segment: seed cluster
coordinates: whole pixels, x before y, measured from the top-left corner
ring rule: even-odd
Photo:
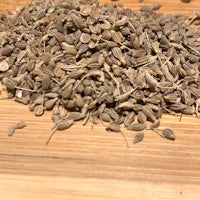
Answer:
[[[143,5],[140,12],[135,12],[128,8],[120,8],[115,5],[106,4],[100,7],[97,0],[66,0],[61,2],[47,1],[33,2],[14,12],[2,15],[0,22],[0,79],[7,89],[9,98],[14,98],[15,101],[28,105],[30,110],[37,116],[43,115],[46,110],[52,110],[53,114],[52,119],[55,124],[54,131],[66,129],[73,125],[75,121],[82,120],[85,126],[89,120],[95,124],[102,121],[110,123],[105,130],[120,132],[120,124],[124,124],[127,129],[140,132],[134,142],[141,141],[144,136],[141,132],[146,129],[156,130],[159,126],[161,117],[163,112],[174,114],[181,113],[191,115],[195,113],[199,116],[200,95],[200,79],[199,75],[200,65],[200,16],[196,12],[188,16],[176,15],[164,15],[153,11],[160,8],[160,4],[154,4],[148,7]],[[175,139],[172,130],[163,130],[164,138]]]

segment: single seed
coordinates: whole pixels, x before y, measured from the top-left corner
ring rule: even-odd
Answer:
[[[133,140],[134,145],[135,144],[141,142],[144,138],[144,133],[140,132],[136,134]]]
[[[119,124],[111,123],[107,126],[106,130],[109,131],[120,132],[120,125]]]
[[[175,134],[174,133],[171,129],[167,128],[162,131],[162,135],[166,138],[170,140],[175,140],[176,138]]]

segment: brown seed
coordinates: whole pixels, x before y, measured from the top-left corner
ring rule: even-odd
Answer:
[[[39,116],[43,115],[44,111],[44,109],[43,105],[36,105],[34,109],[34,112],[35,116]]]
[[[46,143],[47,144],[49,144],[50,141],[53,136],[57,130],[64,130],[70,128],[74,123],[74,121],[72,120],[64,119],[66,120],[58,121],[56,124],[56,126],[51,134],[48,139]]]
[[[146,127],[146,125],[145,124],[137,123],[135,124],[133,124],[127,127],[127,130],[137,131],[141,131],[145,129]]]
[[[174,133],[171,129],[167,128],[162,131],[162,135],[166,138],[170,140],[175,140],[176,138],[175,134]]]
[[[119,119],[115,120],[114,122],[117,124],[123,124],[125,119],[125,117],[124,116],[120,116]]]
[[[10,47],[2,47],[4,48],[0,48],[0,56],[10,56],[12,52],[12,48]]]
[[[155,121],[150,127],[151,129],[155,129],[159,127],[160,125],[160,120],[158,119],[159,120],[155,120]]]
[[[54,35],[54,36],[58,41],[60,43],[65,42],[65,38],[64,34],[60,33],[61,32],[56,32]]]
[[[67,115],[67,119],[77,121],[83,118],[84,116],[79,112],[70,112],[68,116]]]
[[[68,98],[69,98],[72,92],[73,86],[73,85],[68,86],[70,87],[65,88],[62,92],[62,97],[67,99]]]
[[[150,6],[141,7],[142,12],[137,13],[128,8],[119,8],[119,4],[99,6],[98,0],[82,0],[53,2],[49,1],[32,3],[17,12],[17,16],[10,12],[1,15],[0,36],[0,79],[8,91],[9,97],[20,103],[29,104],[29,109],[39,116],[43,114],[45,110],[53,110],[54,119],[57,123],[67,119],[67,109],[70,110],[69,118],[75,120],[84,119],[83,125],[91,118],[92,123],[97,123],[101,120],[118,125],[122,123],[129,129],[144,130],[147,125],[146,120],[151,121],[150,129],[157,131],[160,123],[162,112],[189,114],[195,113],[199,116],[200,108],[199,104],[200,92],[199,63],[200,59],[199,36],[199,16],[196,12],[188,16],[169,15],[153,12],[161,7],[158,2]],[[139,125],[133,124],[136,113]]]
[[[110,123],[107,127],[106,129],[107,131],[120,132],[120,125],[115,123]]]
[[[47,53],[43,55],[42,58],[43,63],[46,65],[49,63],[51,59],[51,55]]]
[[[116,21],[115,25],[116,27],[125,26],[123,25],[127,24],[128,20],[128,17],[127,16],[123,16],[120,20]]]
[[[53,98],[55,99],[51,99],[47,100],[44,104],[45,109],[46,107],[46,110],[52,110],[54,106],[58,100],[58,98]]]
[[[155,87],[159,86],[159,85],[156,79],[152,76],[146,71],[145,73],[145,77],[147,82],[151,87]]]
[[[82,33],[80,39],[81,42],[85,44],[85,43],[89,43],[91,39],[90,34],[86,33]]]
[[[58,115],[54,114],[56,115],[52,115],[52,120],[55,124],[56,123],[61,120],[61,119],[60,115],[56,114]]]
[[[104,112],[101,116],[101,119],[106,122],[112,122],[112,120],[109,114],[105,113]]]
[[[11,90],[15,89],[15,88],[17,85],[17,81],[13,80],[15,79],[7,78],[5,76],[5,79],[4,77],[2,81],[3,83],[7,88]]]
[[[146,115],[147,119],[149,119],[149,120],[154,122],[155,121],[155,117],[154,113],[150,107],[148,106],[143,106],[142,110],[145,115]]]
[[[139,111],[138,114],[138,122],[142,124],[145,124],[147,122],[147,118],[145,114],[141,111]]]
[[[80,29],[80,30],[85,27],[85,25],[83,21],[83,18],[80,17],[73,13],[72,12],[71,16],[74,26]]]
[[[74,45],[70,45],[65,42],[62,42],[61,45],[62,49],[66,51],[65,52],[72,55],[76,55],[77,53],[76,47]]]
[[[92,7],[88,5],[80,5],[80,13],[82,16],[86,16],[90,15],[91,11],[92,11]]]
[[[84,102],[83,99],[80,94],[76,94],[74,102],[74,104],[78,107],[82,108],[84,106]]]
[[[108,115],[114,120],[118,120],[119,119],[119,115],[114,109],[110,108],[111,109],[105,108],[104,111],[104,113],[110,114]]]
[[[133,140],[134,145],[135,144],[141,142],[144,138],[144,133],[140,132],[136,134]]]
[[[43,90],[45,90],[49,89],[51,79],[50,81],[50,77],[45,75],[44,77],[43,75],[42,82],[42,86]]]
[[[153,11],[154,10],[157,10],[161,8],[163,6],[159,3],[154,3],[152,6]]]
[[[121,41],[122,41],[120,36],[116,31],[112,30],[110,31],[111,35],[111,36],[114,42],[115,41],[117,43],[121,43]]]
[[[58,113],[60,117],[61,119],[62,117],[62,119],[66,117],[68,112],[66,108],[65,109],[64,105],[59,105],[59,104],[58,102],[59,107],[58,108]],[[55,108],[55,107],[54,106],[54,108]]]
[[[57,123],[56,126],[56,130],[64,130],[69,128],[73,125],[74,121],[75,120],[71,120],[65,119],[67,120],[63,120]]]
[[[125,117],[124,124],[127,128],[129,126],[134,122],[135,118],[135,112],[129,112],[127,116]]]
[[[9,65],[7,61],[5,60],[4,60],[0,62],[0,71],[3,72],[7,71],[9,69]]]
[[[121,49],[118,47],[114,47],[112,50],[112,52],[114,56],[115,57],[119,60],[124,64],[126,63],[126,62],[123,56]]]
[[[58,31],[62,33],[64,32],[64,28],[62,20],[60,17],[56,17],[55,21],[54,22],[55,25]]]

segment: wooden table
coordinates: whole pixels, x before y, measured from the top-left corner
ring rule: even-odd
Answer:
[[[195,116],[191,117],[184,116],[181,122],[174,116],[165,115],[162,121],[162,127],[166,127],[170,126],[175,131],[177,138],[175,142],[164,140],[152,132],[146,132],[144,141],[136,145],[131,144],[134,133],[126,133],[130,148],[127,148],[120,134],[104,132],[104,126],[94,126],[88,125],[84,127],[80,124],[73,126],[69,131],[57,132],[49,146],[45,145],[48,136],[53,125],[51,121],[51,112],[47,113],[43,116],[38,118],[29,112],[28,108],[11,100],[0,100],[0,199],[5,200],[53,200],[51,199],[60,200],[98,200],[102,199],[123,200],[200,200],[200,121]],[[194,10],[200,13],[200,0],[194,0],[189,4],[184,4],[179,0],[168,1],[162,0],[156,0],[164,5],[160,11],[168,13],[189,13]],[[5,0],[0,2],[0,13],[4,12],[8,9],[12,9],[25,4],[29,0]],[[28,125],[25,129],[18,130],[14,136],[10,138],[7,135],[7,130],[9,126],[18,122],[20,120],[25,120]],[[125,6],[138,10],[140,5],[137,0],[123,0]],[[143,0],[146,5],[152,4],[153,0]],[[110,2],[109,0],[103,2]]]

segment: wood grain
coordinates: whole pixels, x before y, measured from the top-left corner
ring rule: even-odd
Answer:
[[[108,199],[115,200],[144,200],[148,199],[153,200],[196,200],[200,199],[200,141],[199,120],[195,116],[189,117],[184,116],[180,122],[175,116],[165,115],[162,121],[161,127],[172,127],[178,137],[175,142],[164,140],[154,133],[146,131],[144,142],[136,145],[132,144],[133,133],[124,130],[131,148],[126,148],[124,141],[120,134],[109,133],[105,131],[103,126],[94,126],[88,125],[84,128],[79,122],[69,130],[61,132],[57,132],[50,144],[46,147],[45,143],[49,135],[53,125],[50,112],[38,118],[28,111],[28,107],[22,105],[10,100],[0,100],[0,199],[7,200],[20,200],[24,199],[31,200],[44,200],[48,199],[63,200],[79,199],[84,200],[104,200]],[[184,4],[179,0],[168,1],[160,0],[156,0],[164,5],[160,11],[167,13],[182,13],[187,14],[194,10],[200,13],[200,4],[199,0],[194,0],[189,4]],[[9,9],[12,10],[27,3],[27,0],[19,0],[16,2],[12,0],[0,1],[0,13],[5,12]],[[25,120],[28,125],[25,129],[17,130],[14,136],[10,138],[7,135],[7,130],[10,125],[13,125],[21,120]],[[138,10],[141,4],[151,4],[154,0],[144,0],[144,3],[140,4],[135,0],[123,0],[125,6]],[[105,0],[100,2],[110,2]]]

